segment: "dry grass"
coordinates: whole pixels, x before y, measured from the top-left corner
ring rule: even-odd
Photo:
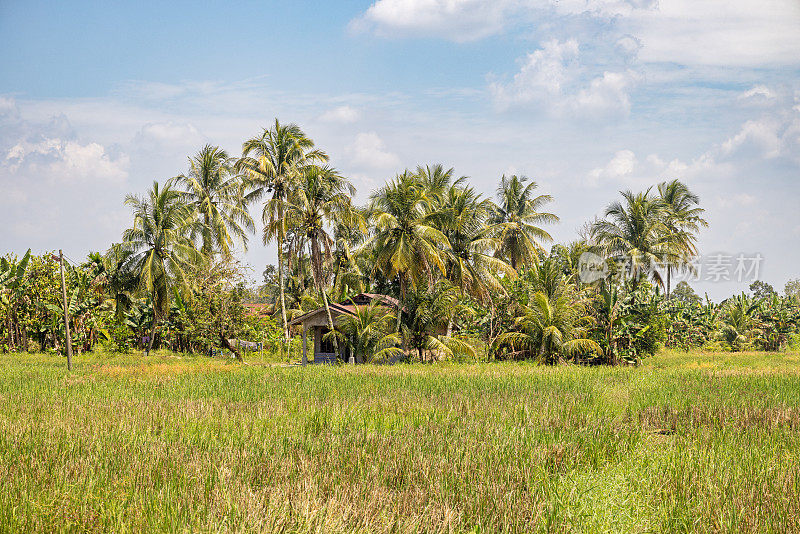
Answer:
[[[660,354],[638,369],[541,368],[524,364],[441,365],[281,368],[246,366],[204,358],[81,357],[75,372],[67,376],[60,359],[41,356],[0,356],[0,531],[86,531],[495,532],[567,531],[668,532],[679,531],[800,532],[800,362],[795,355],[672,353]]]

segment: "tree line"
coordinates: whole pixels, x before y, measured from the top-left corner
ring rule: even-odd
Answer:
[[[743,294],[718,304],[700,301],[684,281],[673,289],[673,275],[694,270],[698,234],[707,224],[698,196],[679,180],[664,181],[640,192],[625,191],[606,207],[603,217],[586,224],[575,241],[556,245],[546,228],[560,219],[546,209],[553,197],[539,192],[537,182],[518,175],[500,177],[494,198],[485,198],[469,185],[469,179],[439,164],[407,169],[371,193],[365,206],[354,203],[355,189],[298,125],[276,122],[245,142],[238,158],[210,144],[189,159],[188,171],[124,200],[133,217],[120,242],[68,269],[68,310],[79,352],[103,344],[117,350],[164,348],[197,353],[223,347],[242,358],[231,338],[262,342],[284,352],[294,342],[290,319],[312,309],[325,307],[331,340],[337,356],[345,345],[362,360],[380,359],[394,353],[420,360],[472,357],[531,359],[549,364],[567,360],[594,363],[635,362],[662,346],[779,350],[791,342],[800,321],[797,291],[788,283],[786,294]],[[29,252],[21,258],[11,255],[0,263],[0,333],[4,350],[59,350],[63,343],[63,305],[59,305],[56,266],[50,255],[32,256]],[[257,231],[263,243],[277,245],[276,265],[265,268],[264,283],[256,293],[246,286],[244,269],[235,258]],[[335,325],[329,305],[364,291],[394,296],[402,303],[395,312],[376,307],[361,310]],[[248,303],[265,303],[266,313],[248,313]],[[594,261],[595,274],[586,277],[587,258]],[[258,224],[251,216],[251,210],[261,214]]]

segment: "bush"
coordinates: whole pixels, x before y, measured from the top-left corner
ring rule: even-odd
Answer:
[[[705,343],[701,346],[701,350],[708,352],[731,352],[731,348],[729,344],[723,341],[716,340],[718,341],[709,341]]]

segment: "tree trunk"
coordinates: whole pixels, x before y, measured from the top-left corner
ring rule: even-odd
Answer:
[[[159,319],[158,315],[157,296],[154,288],[152,299],[153,297],[153,318],[150,333],[146,350],[146,355],[148,356],[153,347],[155,331],[158,320]]]
[[[330,310],[328,299],[324,289],[321,289],[324,305],[326,311],[328,322],[329,329],[333,336],[333,342],[336,359],[339,360],[340,358],[340,353],[337,339],[335,333],[335,329],[332,317]]]
[[[204,216],[204,228],[202,234],[203,243],[202,246],[202,253],[205,258],[210,260],[212,251],[211,242],[210,221],[207,212]]]
[[[229,341],[222,333],[220,333],[221,345],[225,348],[231,351],[239,362],[243,362],[243,358],[241,354]]]
[[[397,312],[396,328],[398,335],[400,332],[402,309],[405,301],[405,292],[406,294],[405,282],[403,277],[401,274],[400,281],[400,285],[401,297]]]
[[[668,300],[670,299],[671,279],[671,266],[667,264],[667,268],[666,299]]]
[[[148,344],[146,350],[146,354],[148,357],[151,350],[152,350],[157,320],[155,313],[154,314],[153,322],[152,324],[148,341]]]
[[[286,346],[287,354],[288,356],[289,343],[290,343],[288,326],[286,314],[283,267],[282,237],[279,236],[278,243],[278,272],[280,296],[281,317],[283,325],[284,335]],[[279,208],[281,212],[279,216],[282,218],[282,209]]]
[[[322,262],[321,251],[317,239],[311,237],[309,245],[311,250],[312,271],[317,288],[321,292],[328,321],[328,326],[330,331],[333,335],[333,342],[336,360],[340,360],[340,355],[338,341],[335,335],[335,329],[326,292],[325,293],[322,269]]]

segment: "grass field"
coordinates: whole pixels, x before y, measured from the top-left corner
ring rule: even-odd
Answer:
[[[75,370],[68,375],[61,357],[0,355],[0,531],[78,531],[515,532],[558,531],[674,532],[679,531],[800,532],[800,354],[714,354],[664,352],[637,368],[546,368],[523,364],[302,367],[241,366],[227,361],[167,356],[80,356]]]

